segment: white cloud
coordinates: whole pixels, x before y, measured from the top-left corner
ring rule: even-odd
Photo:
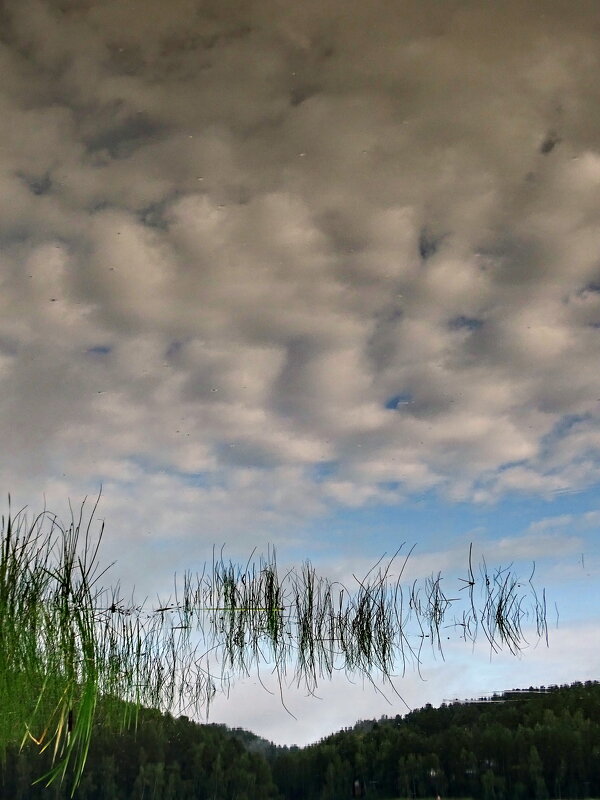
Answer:
[[[598,57],[585,3],[562,17],[559,3],[549,3],[544,19],[520,6],[517,26],[512,3],[483,13],[469,4],[410,4],[397,16],[382,3],[294,9],[278,3],[222,4],[203,11],[184,0],[170,5],[109,2],[83,5],[32,1],[8,4],[3,73],[0,226],[3,245],[1,313],[3,478],[15,487],[46,486],[68,474],[74,495],[103,481],[117,493],[149,491],[167,473],[163,502],[174,507],[184,486],[194,509],[233,532],[244,515],[255,524],[275,515],[280,525],[340,504],[350,507],[397,500],[435,486],[452,498],[489,502],[509,491],[543,495],[586,487],[598,480],[598,234],[598,88],[591,79]],[[253,488],[240,493],[235,480],[250,473]],[[499,42],[495,32],[504,25],[513,33]]]
[[[576,536],[562,535],[555,533],[544,533],[538,529],[534,532],[517,537],[503,538],[496,541],[488,548],[489,558],[499,560],[504,564],[507,560],[514,561],[530,560],[534,561],[545,558],[560,559],[565,556],[580,552],[582,547],[582,539]]]

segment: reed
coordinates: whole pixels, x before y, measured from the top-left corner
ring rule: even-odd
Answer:
[[[8,743],[29,743],[52,753],[52,769],[40,778],[48,784],[68,778],[73,792],[81,778],[95,723],[119,728],[136,723],[136,710],[144,706],[181,713],[190,709],[206,712],[216,691],[227,691],[233,680],[266,668],[277,674],[283,703],[283,688],[292,681],[313,694],[319,683],[341,669],[349,678],[362,677],[397,692],[396,679],[410,663],[419,668],[426,643],[443,657],[443,641],[452,630],[471,642],[483,633],[493,652],[505,648],[515,654],[526,642],[524,629],[533,624],[537,636],[547,638],[545,594],[538,596],[531,577],[521,582],[510,567],[489,571],[484,560],[475,570],[470,550],[467,575],[462,584],[467,593],[448,598],[441,573],[405,586],[401,579],[411,552],[380,559],[363,578],[355,576],[350,587],[321,576],[310,562],[280,572],[274,549],[239,566],[216,554],[200,573],[174,577],[174,595],[152,607],[122,598],[119,585],[103,586],[106,573],[99,561],[103,524],[92,534],[99,496],[90,508],[85,500],[66,526],[46,510],[32,519],[22,510],[2,518],[0,564],[0,749],[4,752]]]

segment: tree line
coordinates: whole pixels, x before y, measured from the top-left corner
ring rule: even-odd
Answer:
[[[380,800],[389,798],[462,797],[503,800],[600,797],[600,683],[593,681],[566,686],[506,692],[474,701],[454,702],[435,709],[429,705],[406,714],[362,722],[305,748],[276,746],[247,732],[212,724],[203,725],[154,710],[138,709],[136,724],[125,726],[119,734],[99,721],[92,737],[87,764],[74,795],[78,800],[343,800],[357,795]],[[40,774],[40,759],[51,767],[51,753],[30,745],[8,747],[1,769],[0,800],[29,800],[70,797],[69,781],[31,784]]]
[[[275,781],[285,800],[333,800],[350,796],[349,787],[356,778],[373,798],[470,797],[485,800],[513,800],[600,797],[600,683],[588,682],[550,689],[507,692],[473,702],[455,702],[436,709],[429,706],[406,715],[357,724],[353,729],[339,732],[311,747],[279,754],[272,765]]]

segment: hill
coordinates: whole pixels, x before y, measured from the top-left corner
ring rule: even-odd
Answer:
[[[78,800],[197,800],[341,800],[352,797],[354,787],[373,800],[403,797],[467,797],[488,800],[541,800],[600,796],[600,682],[513,690],[469,701],[457,701],[434,708],[429,705],[407,714],[357,722],[353,728],[340,731],[306,748],[279,747],[250,732],[217,724],[201,724],[148,709],[139,710],[137,724],[116,734],[113,727],[98,722],[84,776],[74,796]],[[68,796],[68,786],[31,784],[50,764],[50,750],[40,754],[34,746],[26,746],[21,753],[12,747],[1,769],[0,800],[33,800],[50,797],[59,800]]]

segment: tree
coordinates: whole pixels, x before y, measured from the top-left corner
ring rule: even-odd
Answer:
[[[333,751],[326,767],[324,786],[321,795],[321,800],[336,800],[342,797],[349,797],[354,776],[350,767],[344,760],[343,762],[338,752]]]
[[[199,575],[185,574],[175,585],[175,595],[152,608],[122,598],[117,586],[106,588],[99,582],[106,572],[98,563],[103,526],[95,538],[91,534],[99,496],[88,514],[85,502],[66,526],[46,510],[31,520],[21,511],[3,517],[0,553],[0,615],[3,622],[0,637],[0,745],[29,742],[53,752],[53,766],[40,780],[62,780],[69,772],[73,790],[81,779],[96,717],[106,726],[122,728],[134,723],[140,705],[164,710],[207,707],[217,689],[267,663],[282,683],[289,672],[312,693],[321,680],[340,670],[385,684],[396,692],[391,676],[409,660],[420,663],[424,644],[442,650],[441,630],[449,618],[466,641],[483,634],[494,651],[504,646],[516,653],[524,640],[522,622],[528,614],[536,617],[539,635],[545,635],[545,608],[530,580],[522,584],[509,568],[489,573],[483,561],[477,575],[469,555],[463,607],[443,592],[441,573],[406,588],[400,582],[409,555],[381,559],[351,588],[319,576],[309,561],[280,575],[274,550],[242,567],[218,557]],[[149,778],[139,776],[144,787]]]
[[[548,793],[544,777],[543,765],[537,748],[534,744],[530,749],[529,758],[529,778],[531,790],[531,796],[538,800],[546,800]]]

